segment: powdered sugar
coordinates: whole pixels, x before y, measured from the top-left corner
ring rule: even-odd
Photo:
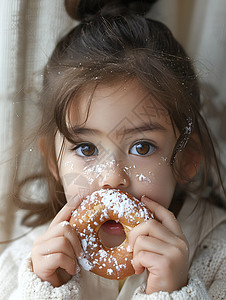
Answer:
[[[118,215],[118,218],[126,217],[127,218],[133,218],[133,215],[140,218],[149,219],[149,212],[142,202],[133,197],[133,199],[128,198],[126,194],[119,193],[119,191],[115,189],[102,189],[99,191],[95,192],[89,196],[87,196],[85,200],[81,203],[81,210],[85,210],[87,203],[90,205],[99,202],[106,208],[102,212],[102,218],[107,218],[108,214],[107,212],[109,209],[113,211],[113,213]],[[77,216],[77,209],[73,215],[73,216]],[[97,196],[98,195],[102,198],[97,200]]]
[[[78,261],[79,263],[83,268],[84,269],[88,271],[92,270],[93,266],[88,260],[89,259],[83,258],[79,258]]]
[[[62,226],[67,226],[71,224],[67,221],[63,221],[59,224]]]
[[[147,177],[143,174],[136,174],[136,177],[139,182],[152,183],[151,179]]]
[[[107,273],[108,275],[112,275],[113,274],[113,270],[111,269],[107,269]]]

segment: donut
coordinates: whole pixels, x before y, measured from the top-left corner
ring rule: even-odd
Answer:
[[[81,242],[82,247],[84,251],[84,257],[78,259],[79,264],[86,270],[108,279],[121,280],[135,273],[132,264],[132,259],[133,255],[128,248],[128,233],[137,225],[154,217],[153,214],[147,209],[143,203],[128,193],[115,189],[102,189],[95,192],[83,199],[79,207],[73,212],[69,223],[76,231]],[[125,239],[118,247],[108,248],[101,243],[101,239],[98,235],[99,230],[102,225],[109,220],[121,223],[125,233]]]

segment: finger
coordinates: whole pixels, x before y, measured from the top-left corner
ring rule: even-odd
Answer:
[[[45,243],[36,246],[34,251],[40,255],[45,256],[45,255],[49,255],[55,253],[63,253],[70,257],[74,259],[76,259],[76,254],[75,256],[74,250],[71,244],[65,237],[61,236],[62,237],[56,237],[50,240],[45,241]]]
[[[154,267],[159,265],[159,262],[163,256],[160,254],[158,254],[146,251],[140,251],[137,255],[133,257],[133,259],[132,263],[135,271],[135,274],[139,275],[140,274],[145,270],[145,268],[154,270],[156,268]]]
[[[66,203],[66,205],[60,210],[51,223],[49,227],[50,228],[66,220],[66,221],[70,221],[69,220],[73,211],[79,206],[83,199],[81,196],[75,196],[73,199]]]
[[[184,238],[184,235],[179,224],[174,215],[174,214],[164,207],[156,202],[151,200],[148,198],[144,196],[142,196],[141,200],[147,207],[150,210],[154,213],[154,215],[162,224],[176,235],[182,238]]]
[[[62,237],[66,238],[71,245],[77,258],[81,258],[79,257],[83,256],[83,252],[80,241],[74,229],[70,226],[69,222],[65,222],[65,221],[58,224],[54,227],[50,228],[45,234],[38,239],[36,241],[34,245],[43,245],[46,241],[54,239],[58,237]]]
[[[153,253],[164,256],[164,257],[169,258],[169,260],[177,261],[179,265],[180,261],[187,261],[189,256],[189,252],[188,248],[184,242],[175,245],[167,243],[155,238],[147,236],[142,236],[142,235],[137,237],[136,242],[134,247],[133,256],[137,256],[141,252],[148,252]]]
[[[158,292],[160,290],[164,291],[164,285],[166,281],[167,283],[166,277],[167,277],[164,270],[164,256],[153,253],[142,251],[144,252],[140,252],[140,255],[136,256],[133,261],[134,266],[135,274],[140,275],[142,271],[142,269],[147,269],[148,271],[148,275],[146,287],[146,294],[150,294],[154,292]]]
[[[163,255],[171,251],[170,250],[170,249],[172,246],[156,238],[155,238],[148,236],[139,235],[136,240],[135,246],[134,247],[133,254],[134,256],[138,255],[138,253],[142,251],[146,251],[158,254]]]
[[[71,275],[75,275],[76,274],[77,262],[76,260],[69,256],[68,256],[64,253],[54,253],[47,255],[43,256],[45,265],[47,266],[47,270],[44,272],[50,276],[59,268],[65,269],[67,273]]]
[[[180,239],[176,236],[167,228],[155,219],[151,219],[138,225],[132,229],[129,233],[129,248],[132,252],[134,245],[136,241],[139,236],[147,236],[155,238],[163,242],[165,242],[173,245],[178,244],[178,239]]]

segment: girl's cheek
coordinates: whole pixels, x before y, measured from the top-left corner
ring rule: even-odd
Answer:
[[[167,157],[162,156],[157,160],[150,164],[146,164],[140,167],[133,168],[133,172],[130,173],[133,178],[133,190],[136,194],[138,198],[145,194],[146,196],[164,206],[168,208],[171,202],[175,190],[176,182],[174,177],[169,163]]]
[[[164,170],[164,172],[158,171],[155,172],[155,178],[156,176],[155,182],[152,186],[151,197],[152,199],[167,208],[168,208],[172,200],[176,185],[176,181],[172,175],[171,171],[168,172]]]
[[[119,164],[114,160],[109,160],[105,162],[97,161],[91,158],[86,160],[86,162],[81,163],[80,160],[72,161],[74,160],[67,160],[65,157],[63,162],[62,160],[60,171],[60,174],[67,200],[73,197],[78,194],[84,196],[89,194],[96,190],[101,189],[101,183],[113,173],[117,174],[117,168],[119,168]]]
[[[67,201],[69,201],[74,197],[77,195],[82,196],[84,196],[90,194],[91,188],[90,190],[90,185],[91,179],[83,174],[82,169],[81,165],[80,167],[75,161],[69,160],[63,159],[65,160],[61,162],[60,171],[60,175],[61,181],[63,185],[64,191]]]

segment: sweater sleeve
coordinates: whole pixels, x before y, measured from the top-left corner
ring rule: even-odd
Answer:
[[[18,250],[17,253],[13,247],[9,247],[1,254],[0,259],[0,295],[1,300],[6,300],[10,299],[11,294],[17,289],[17,279],[16,281],[18,270],[18,263],[19,265],[21,261],[20,257],[19,252]]]
[[[211,285],[209,291],[210,298],[216,300],[222,299],[226,299],[226,260],[224,260],[217,273],[215,279]]]
[[[72,279],[65,284],[59,287],[53,287],[50,283],[46,281],[42,281],[32,270],[31,261],[30,256],[23,261],[19,270],[19,275],[18,275],[20,299],[31,299],[35,300],[48,299],[65,299],[63,300],[76,299],[74,300],[80,299],[79,294],[79,275],[72,277]]]
[[[226,227],[226,223],[223,223],[214,230],[200,245],[197,250],[190,269],[189,272],[189,280],[188,285],[183,287],[182,289],[171,293],[165,292],[158,292],[147,295],[145,292],[145,286],[139,287],[135,292],[132,300],[186,300],[190,299],[195,300],[205,299],[218,300],[226,299],[226,242],[225,237]]]
[[[182,288],[181,290],[172,292],[173,293],[163,292],[158,292],[147,295],[145,292],[145,287],[143,286],[140,287],[136,290],[132,300],[192,300],[199,300],[203,299],[207,300],[211,299],[208,295],[208,294],[204,285],[198,277],[194,277],[189,279],[188,285]]]

